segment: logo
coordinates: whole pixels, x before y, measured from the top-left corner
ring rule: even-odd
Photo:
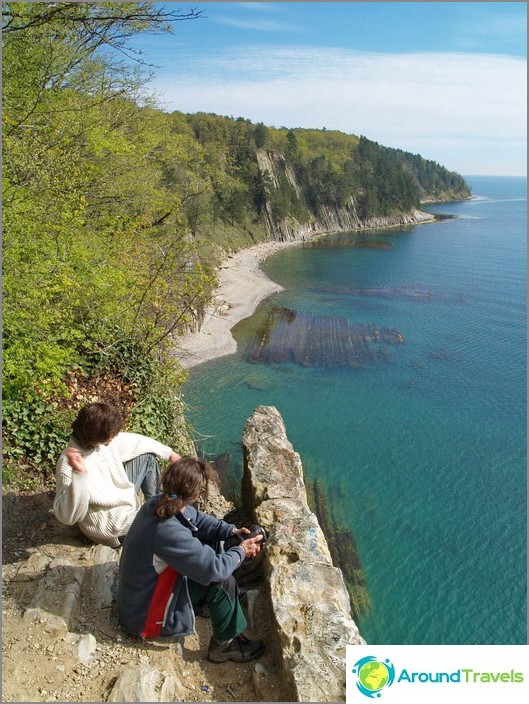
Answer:
[[[387,659],[383,661],[378,660],[373,656],[366,656],[355,663],[352,670],[353,674],[356,674],[357,679],[356,684],[359,691],[364,695],[371,698],[380,697],[383,689],[392,685],[395,678],[395,670],[393,664]]]

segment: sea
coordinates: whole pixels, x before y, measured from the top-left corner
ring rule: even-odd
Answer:
[[[246,421],[258,405],[275,406],[283,416],[289,439],[301,457],[306,479],[319,482],[332,522],[353,535],[370,603],[355,619],[367,644],[523,644],[527,642],[526,261],[526,178],[467,176],[473,199],[421,207],[442,218],[431,224],[333,235],[275,254],[262,265],[266,274],[285,288],[262,303],[254,315],[235,326],[238,353],[192,368],[183,394],[199,448],[210,459],[229,459],[223,478],[225,486],[237,486],[242,473],[241,435]]]

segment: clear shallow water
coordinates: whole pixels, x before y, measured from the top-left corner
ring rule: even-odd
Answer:
[[[406,229],[344,234],[326,239],[325,244],[284,250],[267,261],[265,272],[287,289],[265,301],[253,317],[237,325],[238,354],[194,368],[184,389],[192,424],[204,436],[201,447],[210,458],[229,451],[236,477],[242,460],[240,441],[245,422],[257,405],[275,405],[284,417],[290,441],[300,453],[307,476],[322,481],[333,520],[351,530],[356,538],[372,607],[357,620],[368,644],[526,643],[526,179],[469,177],[475,200],[428,207],[429,211],[457,216],[440,222]],[[395,329],[405,338],[403,344],[369,343],[370,349],[383,349],[387,356],[353,369],[323,350],[306,367],[291,361],[251,363],[243,356],[274,305],[296,312],[298,322],[315,315],[332,329],[337,319]]]

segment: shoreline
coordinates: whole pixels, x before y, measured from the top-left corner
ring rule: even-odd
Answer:
[[[263,242],[229,255],[222,261],[217,270],[217,285],[212,295],[211,305],[205,310],[204,319],[199,332],[189,332],[175,339],[174,353],[183,369],[190,369],[209,361],[236,353],[238,345],[231,334],[231,329],[240,321],[251,316],[262,301],[273,293],[285,290],[282,286],[273,281],[265,275],[260,266],[268,257],[283,249],[304,244],[308,239],[297,239],[284,242],[272,241]],[[410,226],[436,222],[441,219],[434,214],[417,211],[420,215]],[[392,225],[388,224],[381,226],[358,228],[359,232],[396,227],[403,227],[405,223],[399,222]],[[330,234],[329,230],[312,234],[311,241]]]
[[[211,305],[206,309],[203,323],[199,331],[187,333],[175,341],[175,355],[183,368],[189,369],[211,360],[236,353],[237,344],[231,333],[231,329],[240,321],[252,315],[263,300],[273,293],[285,290],[282,286],[268,278],[260,268],[261,263],[271,255],[283,249],[303,244],[302,239],[288,242],[264,242],[241,250],[225,258],[217,269],[218,278],[217,285],[213,293]]]

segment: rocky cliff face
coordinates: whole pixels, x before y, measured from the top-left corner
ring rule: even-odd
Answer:
[[[256,409],[246,425],[243,437],[245,457],[244,491],[248,509],[252,510],[256,521],[268,531],[269,539],[264,551],[264,567],[279,646],[281,652],[285,678],[291,685],[291,701],[320,702],[335,702],[345,700],[345,660],[346,644],[365,644],[351,616],[349,599],[341,570],[333,566],[326,540],[317,519],[308,506],[300,457],[289,442],[281,415],[274,407],[261,406]]]
[[[341,208],[323,207],[318,217],[310,216],[308,220],[301,222],[290,216],[284,219],[278,219],[274,215],[270,202],[266,201],[264,210],[266,224],[270,240],[287,241],[306,240],[318,234],[333,232],[382,228],[403,225],[409,225],[433,221],[433,215],[416,210],[391,216],[371,217],[365,220],[359,218],[354,197],[351,197],[345,206]],[[281,153],[263,150],[258,150],[257,157],[261,173],[268,175],[274,187],[279,189],[282,179],[286,179],[300,198],[303,190],[291,166]]]

